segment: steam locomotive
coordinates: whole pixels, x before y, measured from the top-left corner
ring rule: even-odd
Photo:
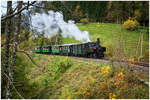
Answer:
[[[57,45],[53,45],[39,46],[35,46],[33,51],[34,53],[47,54],[58,55],[73,56],[88,57],[99,58],[103,58],[104,56],[104,52],[106,51],[106,47],[102,47],[100,44],[100,42],[99,37],[96,42],[90,42],[79,44],[71,44]]]

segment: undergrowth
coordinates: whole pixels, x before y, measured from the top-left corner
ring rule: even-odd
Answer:
[[[65,72],[68,68],[72,66],[73,63],[71,59],[70,58],[69,60],[67,55],[66,57],[62,59],[63,58],[57,57],[53,58],[51,62],[50,61],[50,65],[52,73],[53,78],[55,79],[59,78],[61,74]]]
[[[89,98],[96,99],[109,99],[109,98],[113,99],[115,98],[120,99],[124,98],[125,99],[137,99],[148,98],[149,93],[148,91],[148,87],[144,85],[138,81],[139,74],[136,73],[131,71],[127,68],[115,66],[113,65],[105,64],[97,62],[89,61],[79,60],[74,58],[57,56],[43,55],[33,54],[33,59],[40,64],[41,68],[34,65],[23,55],[18,55],[16,65],[17,67],[15,71],[15,77],[14,81],[15,81],[14,85],[21,95],[25,98],[33,99],[37,98],[42,99],[52,98],[59,99],[91,99]],[[11,98],[20,98],[17,94],[15,90],[13,92],[13,97]]]

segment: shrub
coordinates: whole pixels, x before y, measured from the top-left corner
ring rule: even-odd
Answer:
[[[68,58],[68,56],[64,59],[63,59],[59,57],[54,57],[51,62],[50,65],[50,66],[52,70],[53,78],[55,79],[59,78],[60,74],[65,72],[68,68],[72,66],[72,64],[73,64],[71,59]]]
[[[80,20],[81,23],[86,24],[89,22],[87,18],[84,18]]]
[[[138,21],[134,20],[130,18],[128,20],[123,23],[123,27],[128,30],[132,31],[137,29],[139,25]]]
[[[106,52],[104,52],[106,57],[112,57],[114,52],[114,47],[113,49],[114,45],[113,43],[107,43],[105,42],[102,44],[105,48],[106,46]]]

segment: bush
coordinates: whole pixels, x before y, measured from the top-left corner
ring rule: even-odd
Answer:
[[[54,57],[51,62],[50,65],[50,66],[52,70],[53,78],[55,79],[59,78],[60,74],[65,72],[68,68],[72,66],[72,64],[73,64],[71,59],[67,58],[69,57],[67,55],[65,59],[63,59],[59,57]]]
[[[115,44],[110,43],[110,44],[105,42],[102,44],[105,48],[106,46],[106,50],[105,55],[107,57],[112,57],[114,52],[114,47],[113,49],[114,45]]]
[[[81,23],[86,24],[89,22],[87,18],[84,18],[80,20]]]
[[[130,18],[128,20],[123,23],[123,27],[128,30],[132,31],[137,29],[139,25],[138,21],[134,20]]]

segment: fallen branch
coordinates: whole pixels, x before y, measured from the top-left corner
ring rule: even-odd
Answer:
[[[31,61],[33,64],[39,67],[41,67],[39,65],[35,63],[35,62],[27,52],[23,51],[16,51],[19,52],[24,53]]]

